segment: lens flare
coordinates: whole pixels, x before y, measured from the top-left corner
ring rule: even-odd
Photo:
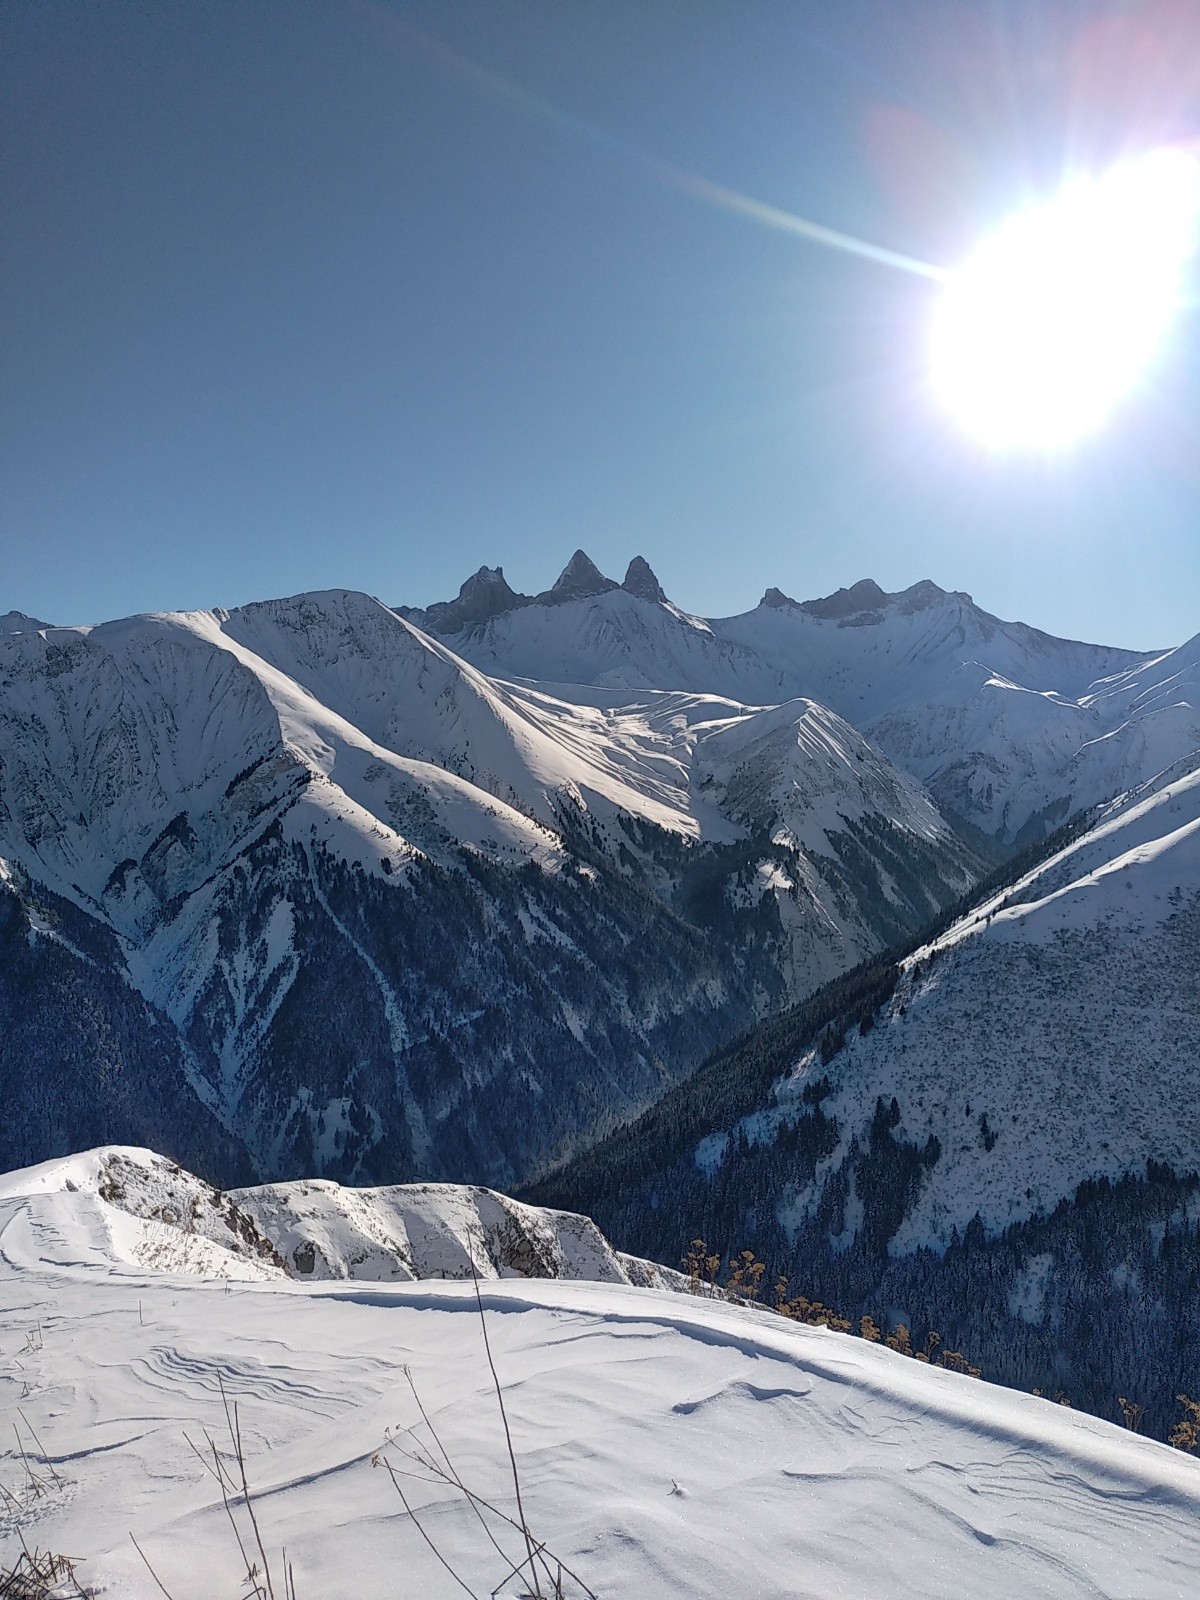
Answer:
[[[1051,201],[1009,219],[946,279],[933,319],[931,358],[932,381],[942,403],[968,432],[992,448],[1053,451],[1098,430],[1122,397],[1132,389],[1162,345],[1170,325],[1184,301],[1188,267],[1200,236],[1200,161],[1188,150],[1163,147],[1122,163],[1099,176],[1074,179]]]

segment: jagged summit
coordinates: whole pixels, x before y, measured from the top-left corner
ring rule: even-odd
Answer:
[[[558,601],[582,598],[610,591],[619,587],[615,581],[604,576],[582,549],[577,549],[574,553],[550,590],[538,597],[539,601]]]
[[[530,603],[530,598],[513,590],[505,578],[502,567],[489,568],[485,565],[463,582],[456,600],[436,603],[420,613],[401,607],[401,613],[442,633],[455,633],[470,624],[482,622]]]
[[[0,636],[26,632],[37,632],[53,625],[35,618],[18,610],[11,610],[0,615]]]
[[[397,613],[419,626],[443,635],[455,635],[466,629],[527,606],[555,606],[620,590],[644,601],[663,605],[669,601],[655,573],[642,555],[632,558],[621,585],[603,574],[582,548],[576,550],[551,588],[532,596],[513,590],[505,578],[502,567],[482,566],[462,584],[457,598],[423,608],[396,606]],[[0,618],[0,631],[19,631],[17,627],[5,629]],[[19,626],[36,626],[30,621]]]
[[[849,588],[841,588],[831,595],[803,602],[800,608],[809,614],[824,618],[838,618],[863,612],[881,609],[886,606],[891,598],[875,581],[868,578],[859,581]]]
[[[791,608],[822,619],[833,620],[889,609],[897,609],[909,614],[925,609],[946,597],[947,593],[931,580],[922,580],[902,591],[886,592],[874,580],[867,578],[824,597],[798,602],[775,587],[767,588],[759,605],[771,609]],[[970,596],[962,597],[970,603]]]
[[[639,555],[634,557],[629,564],[621,588],[635,597],[648,601],[663,604],[667,603],[667,597],[657,577],[644,557]]]

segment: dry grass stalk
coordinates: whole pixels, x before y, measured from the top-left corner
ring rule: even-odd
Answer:
[[[372,1465],[384,1467],[406,1511],[426,1544],[465,1594],[479,1600],[460,1573],[455,1570],[417,1514],[403,1488],[401,1478],[453,1488],[466,1499],[496,1553],[507,1563],[507,1571],[489,1593],[493,1598],[516,1577],[529,1586],[522,1591],[522,1600],[567,1600],[569,1582],[587,1600],[597,1600],[593,1590],[532,1532],[526,1515],[519,1468],[502,1387],[492,1351],[477,1270],[472,1259],[470,1265],[488,1365],[503,1424],[516,1504],[515,1518],[469,1487],[461,1476],[425,1408],[410,1369],[404,1371],[422,1422],[404,1431],[412,1446],[408,1449],[389,1431],[383,1449],[393,1448],[409,1466],[400,1468],[378,1451]],[[502,1545],[489,1518],[520,1535],[525,1553],[514,1559]],[[415,1433],[420,1424],[427,1430],[435,1448],[422,1445]]]

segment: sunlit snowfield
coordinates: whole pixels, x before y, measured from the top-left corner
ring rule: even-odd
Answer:
[[[509,1411],[530,1524],[601,1597],[1121,1596],[1144,1600],[1193,1594],[1200,1563],[1200,1462],[1050,1403],[919,1364],[849,1337],[683,1296],[596,1283],[487,1283],[482,1300]],[[385,1472],[371,1465],[388,1429],[418,1421],[404,1365],[465,1481],[510,1510],[513,1490],[471,1284],[451,1281],[401,1285],[228,1282],[150,1272],[121,1262],[123,1243],[96,1197],[16,1177],[0,1184],[0,1376],[6,1416],[37,1433],[62,1480],[50,1484],[22,1516],[26,1540],[87,1559],[79,1573],[101,1595],[143,1600],[160,1593],[129,1540],[133,1532],[174,1600],[214,1600],[243,1593],[240,1563],[220,1501],[184,1439],[223,1430],[218,1374],[239,1409],[264,1541],[273,1558],[286,1545],[301,1600],[462,1594],[410,1523]],[[407,1481],[428,1530],[474,1594],[487,1596],[505,1573],[460,1495]],[[10,1437],[0,1479],[20,1499],[24,1469]],[[19,1546],[9,1505],[0,1521],[0,1553],[11,1560]]]

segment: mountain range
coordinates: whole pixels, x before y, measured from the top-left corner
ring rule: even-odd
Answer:
[[[926,580],[892,595],[868,580],[809,603],[770,590],[750,614],[706,620],[675,607],[642,557],[617,584],[577,551],[549,591],[520,596],[497,567],[480,569],[453,600],[416,611],[342,589],[204,613],[157,614],[67,629],[8,612],[0,632],[0,1074],[7,1112],[0,1153],[8,1166],[114,1140],[151,1144],[225,1185],[309,1175],[360,1183],[445,1179],[512,1186],[560,1171],[649,1108],[687,1095],[706,1056],[967,907],[986,877],[999,897],[909,956],[887,1002],[903,1022],[819,1045],[821,1067],[781,1061],[778,1084],[701,1137],[758,1145],[746,1128],[787,1126],[794,1096],[838,1131],[817,1170],[772,1198],[794,1255],[820,1237],[854,1237],[856,1174],[883,1099],[893,1146],[940,1152],[918,1170],[888,1238],[890,1251],[946,1250],[978,1213],[985,1230],[1022,1225],[1086,1182],[1155,1162],[1188,1171],[1200,1146],[1187,1099],[1195,1014],[1176,975],[1194,961],[1195,857],[1167,824],[1188,811],[1200,737],[1200,640],[1150,654],[1068,641],[995,616]],[[1169,1083],[1162,1060],[1172,1029],[1183,1054]],[[1147,1022],[1147,996],[1163,991],[1174,1005]],[[1070,845],[1037,864],[1068,818]],[[1074,1049],[1083,1059],[1073,1091],[1062,1077]]]

